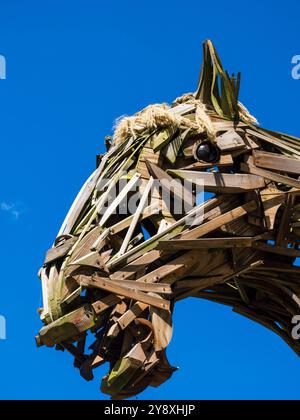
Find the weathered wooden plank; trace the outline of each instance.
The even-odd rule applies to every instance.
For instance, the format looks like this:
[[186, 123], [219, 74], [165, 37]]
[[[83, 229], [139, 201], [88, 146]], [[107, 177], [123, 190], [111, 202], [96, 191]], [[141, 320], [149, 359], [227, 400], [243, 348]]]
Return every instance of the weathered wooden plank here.
[[176, 128], [171, 127], [161, 131], [153, 137], [151, 143], [153, 147], [153, 151], [156, 153], [158, 151], [172, 140], [176, 131]]
[[[213, 276], [199, 277], [201, 278], [196, 277], [194, 278], [192, 277], [177, 281], [175, 284], [175, 289], [176, 291], [181, 289], [194, 288], [192, 289], [198, 288], [205, 289], [212, 286], [216, 284], [223, 283], [224, 281], [224, 277], [223, 275], [219, 275], [217, 276]], [[233, 273], [233, 270], [231, 270], [231, 273]], [[201, 289], [196, 289], [199, 290]]]
[[106, 222], [119, 205], [126, 197], [129, 192], [134, 188], [140, 178], [140, 174], [139, 173], [135, 173], [128, 183], [127, 183], [115, 199], [107, 209], [103, 215], [99, 223], [100, 227], [104, 226]]
[[130, 240], [140, 218], [141, 214], [145, 207], [147, 202], [150, 191], [153, 185], [153, 179], [151, 176], [141, 198], [135, 213], [133, 216], [133, 218], [128, 230], [127, 231], [124, 239], [120, 248], [118, 252], [118, 255], [123, 255], [126, 251]]
[[254, 137], [246, 133], [244, 138], [246, 145], [247, 149], [252, 150], [250, 149], [255, 150], [259, 148], [260, 148], [260, 146], [257, 140], [257, 138], [254, 139]]
[[294, 148], [287, 145], [283, 142], [267, 133], [264, 134], [260, 129], [254, 131], [254, 130], [248, 128], [246, 131], [247, 134], [250, 134], [257, 138], [265, 141], [279, 148], [280, 149], [285, 150], [293, 154], [294, 155], [300, 156], [300, 152], [299, 152]]
[[286, 176], [257, 167], [253, 165], [248, 165], [244, 163], [241, 164], [241, 169], [245, 172], [256, 175], [260, 176], [278, 183], [280, 183], [297, 188], [300, 188], [300, 181], [287, 176]]
[[223, 214], [195, 228], [180, 234], [178, 239], [196, 239], [209, 233], [232, 221], [240, 218], [249, 213], [257, 208], [257, 204], [254, 200], [248, 203], [238, 207]]
[[173, 292], [172, 291], [169, 284], [159, 283], [142, 283], [137, 280], [138, 281], [130, 280], [113, 280], [109, 279], [113, 282], [112, 284], [118, 285], [122, 287], [124, 287], [135, 290], [139, 290], [145, 292], [152, 292], [164, 294], [170, 294]]
[[274, 228], [275, 221], [276, 219], [277, 213], [282, 204], [286, 198], [286, 194], [280, 191], [275, 188], [268, 187], [267, 189], [260, 191], [261, 200], [263, 205], [264, 217], [266, 223], [266, 227], [270, 230]]
[[163, 232], [164, 231], [171, 225], [166, 219], [162, 219], [159, 225], [158, 231], [157, 232], [158, 234]]
[[188, 252], [183, 255], [178, 257], [171, 261], [166, 263], [160, 267], [148, 273], [141, 277], [136, 280], [137, 282], [148, 283], [155, 283], [159, 282], [164, 281], [164, 283], [171, 284], [186, 273], [189, 270], [197, 263], [199, 256], [197, 251], [193, 250]]
[[173, 195], [175, 200], [179, 201], [182, 205], [183, 213], [185, 209], [189, 210], [193, 207], [195, 202], [195, 198], [191, 190], [186, 188], [177, 180], [173, 178], [167, 173], [156, 165], [149, 162], [146, 162], [148, 169], [152, 176], [160, 181], [161, 188], [165, 189], [168, 193]]
[[291, 222], [292, 222], [293, 208], [294, 203], [295, 199], [295, 195], [291, 194], [288, 194], [287, 199], [282, 217], [276, 239], [276, 245], [279, 246], [283, 246], [287, 245], [287, 237], [290, 230]]
[[182, 239], [177, 240], [175, 239], [167, 240], [163, 240], [159, 241], [159, 249], [170, 249], [170, 248], [179, 250], [198, 249], [205, 248], [203, 249], [216, 248], [239, 248], [250, 247], [255, 239], [252, 237], [236, 237], [238, 238], [230, 237], [225, 238], [203, 238], [190, 240]]
[[205, 277], [197, 279], [193, 279], [189, 280], [190, 283], [187, 282], [187, 280], [182, 280], [176, 284], [176, 288], [182, 288], [188, 287], [191, 289], [182, 293], [175, 297], [176, 300], [181, 300], [196, 293], [209, 287], [211, 287], [217, 284], [221, 284], [227, 282], [233, 278], [241, 275], [247, 272], [251, 271], [255, 268], [263, 264], [263, 260], [257, 260], [249, 265], [241, 267], [241, 268], [236, 270], [225, 276], [217, 276]]
[[46, 255], [45, 260], [43, 265], [45, 265], [65, 256], [70, 250], [76, 241], [77, 239], [76, 237], [72, 237], [68, 239], [62, 244], [51, 248], [46, 252]]
[[103, 312], [104, 312], [111, 307], [119, 303], [122, 299], [122, 297], [114, 294], [110, 294], [104, 297], [100, 300], [95, 301], [92, 305], [93, 308], [96, 314], [98, 315]]
[[246, 149], [246, 146], [244, 141], [242, 137], [234, 130], [230, 130], [216, 138], [216, 143], [220, 150], [223, 152], [231, 151], [239, 149]]
[[136, 273], [141, 271], [147, 267], [147, 266], [155, 261], [160, 258], [161, 254], [159, 250], [153, 250], [151, 251], [146, 253], [130, 263], [121, 269], [111, 274], [110, 277], [113, 280], [124, 279], [129, 278], [135, 275]]
[[152, 149], [153, 140], [152, 136], [146, 143], [141, 151], [140, 156], [139, 154], [138, 162], [136, 167], [136, 171], [138, 171], [144, 179], [149, 180], [150, 176], [148, 168], [146, 164], [147, 161], [151, 161], [154, 164], [159, 164], [161, 159], [161, 156], [160, 151], [154, 152], [153, 147]]
[[90, 197], [96, 185], [98, 179], [103, 169], [105, 163], [107, 159], [107, 156], [102, 159], [102, 161], [100, 165], [90, 176], [82, 187], [78, 194], [69, 211], [59, 231], [57, 236], [64, 234], [69, 234], [72, 230], [73, 227], [76, 222], [78, 217], [87, 201]]
[[185, 166], [180, 168], [182, 170], [201, 170], [216, 167], [214, 166], [223, 167], [232, 166], [234, 163], [232, 156], [233, 155], [227, 154], [223, 155], [221, 155], [219, 161], [218, 161], [214, 163], [209, 163], [202, 161], [196, 162], [190, 165]]
[[49, 274], [47, 270], [43, 267], [40, 271], [39, 276], [40, 274], [42, 288], [43, 308], [41, 314], [41, 320], [43, 320], [47, 322], [48, 323], [52, 320], [49, 308]]
[[195, 207], [184, 217], [177, 221], [164, 231], [160, 233], [155, 235], [146, 241], [142, 244], [137, 246], [133, 249], [127, 252], [122, 256], [110, 261], [107, 265], [110, 270], [124, 262], [128, 263], [139, 257], [145, 253], [150, 251], [157, 246], [158, 240], [168, 234], [168, 238], [174, 236], [178, 234], [178, 230], [180, 230], [184, 224], [194, 216], [200, 213], [198, 212], [204, 211], [202, 212], [208, 211], [216, 206], [220, 203], [220, 198], [213, 198], [208, 200], [204, 203], [200, 205]]
[[154, 347], [155, 351], [160, 351], [166, 348], [170, 342], [172, 337], [173, 328], [172, 323], [172, 315], [170, 311], [162, 310], [158, 308], [151, 307], [150, 310], [151, 321], [153, 325], [154, 329], [154, 336], [155, 340], [154, 343]]
[[89, 329], [95, 326], [95, 319], [92, 312], [90, 305], [86, 305], [81, 307], [80, 307], [69, 313], [57, 319], [48, 325], [45, 326], [41, 329], [37, 338], [37, 344], [40, 345], [44, 344], [45, 345], [51, 347], [58, 343], [64, 342], [73, 337], [79, 335]]
[[255, 150], [253, 154], [255, 167], [257, 166], [262, 168], [276, 170], [288, 173], [294, 173], [300, 175], [300, 159], [295, 158], [284, 155], [262, 151]]
[[274, 246], [263, 243], [257, 243], [253, 245], [253, 247], [261, 251], [269, 252], [272, 253], [282, 255], [289, 257], [296, 258], [300, 257], [300, 251], [299, 249], [287, 248], [279, 246]]
[[238, 128], [245, 128], [249, 127], [244, 123], [240, 122], [235, 122], [227, 120], [224, 119], [224, 120], [219, 119], [215, 120], [211, 116], [212, 122], [212, 124], [214, 128], [217, 132], [232, 130], [236, 130]]
[[224, 193], [228, 192], [233, 193], [238, 193], [256, 189], [265, 188], [265, 182], [263, 177], [254, 175], [237, 174], [225, 174], [218, 172], [213, 173], [184, 170], [178, 170], [169, 170], [168, 172], [175, 176], [177, 176], [193, 184], [203, 186], [206, 191]]
[[135, 319], [145, 310], [150, 306], [146, 304], [141, 302], [135, 302], [122, 316], [118, 318], [117, 322], [123, 331], [134, 319]]
[[[134, 217], [134, 213], [126, 218], [117, 223], [110, 227], [109, 228], [110, 234], [116, 234], [129, 227]], [[152, 205], [147, 206], [142, 212], [140, 216], [140, 220], [143, 220], [152, 216], [159, 213], [159, 207], [154, 204], [150, 204]]]
[[112, 281], [109, 279], [96, 276], [88, 276], [80, 275], [80, 284], [85, 287], [93, 287], [102, 289], [115, 294], [119, 296], [123, 296], [138, 301], [164, 309], [170, 309], [170, 301], [163, 299], [159, 299], [137, 290], [131, 289], [121, 286], [116, 282]]
[[192, 112], [194, 109], [195, 111], [196, 106], [195, 104], [183, 103], [169, 109], [170, 112], [176, 115], [185, 115]]

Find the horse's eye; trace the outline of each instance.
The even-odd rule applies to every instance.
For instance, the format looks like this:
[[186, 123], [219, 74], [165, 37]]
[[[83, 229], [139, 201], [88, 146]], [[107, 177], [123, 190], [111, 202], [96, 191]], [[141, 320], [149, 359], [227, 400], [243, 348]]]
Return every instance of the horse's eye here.
[[206, 140], [200, 143], [197, 147], [195, 153], [195, 157], [199, 160], [201, 160], [209, 163], [213, 163], [218, 161], [220, 157], [220, 152], [217, 146], [210, 141]]

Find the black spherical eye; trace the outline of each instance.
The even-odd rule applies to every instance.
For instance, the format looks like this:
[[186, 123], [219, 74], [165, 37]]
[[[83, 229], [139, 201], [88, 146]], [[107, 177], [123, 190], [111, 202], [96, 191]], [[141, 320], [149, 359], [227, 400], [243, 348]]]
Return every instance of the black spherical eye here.
[[217, 146], [210, 141], [206, 140], [200, 143], [197, 147], [195, 153], [196, 158], [205, 162], [212, 163], [216, 162], [219, 160], [220, 156], [220, 152]]

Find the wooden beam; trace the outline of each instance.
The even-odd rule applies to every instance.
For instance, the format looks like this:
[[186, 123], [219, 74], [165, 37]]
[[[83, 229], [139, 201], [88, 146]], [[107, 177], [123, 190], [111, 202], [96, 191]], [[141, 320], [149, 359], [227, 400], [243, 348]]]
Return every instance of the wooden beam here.
[[146, 253], [130, 263], [119, 270], [112, 273], [111, 272], [110, 278], [113, 280], [125, 279], [133, 277], [136, 273], [142, 271], [147, 268], [148, 264], [149, 265], [160, 258], [161, 254], [159, 250], [153, 250], [151, 251]]
[[[131, 215], [110, 227], [109, 226], [109, 231], [112, 235], [116, 234], [129, 227], [133, 219], [134, 215], [133, 213], [132, 215]], [[156, 214], [159, 214], [159, 207], [154, 204], [147, 206], [143, 211], [140, 216], [140, 220], [143, 220]]]
[[295, 195], [293, 194], [288, 194], [287, 201], [286, 200], [285, 206], [281, 220], [278, 232], [277, 234], [276, 243], [277, 246], [285, 246], [287, 243], [287, 237], [289, 233], [292, 220], [293, 211], [293, 207], [295, 199]]
[[262, 151], [257, 150], [253, 152], [254, 161], [254, 165], [262, 168], [280, 171], [288, 173], [294, 173], [300, 175], [300, 159], [295, 158], [284, 155]]
[[150, 306], [146, 304], [141, 302], [135, 302], [117, 321], [117, 322], [123, 331], [134, 319], [135, 319], [145, 310]]
[[106, 278], [95, 276], [89, 277], [91, 276], [80, 275], [80, 284], [85, 287], [99, 288], [112, 293], [116, 295], [125, 297], [151, 305], [164, 309], [170, 310], [170, 301], [164, 299], [160, 299], [151, 296], [143, 292], [126, 287], [120, 286], [119, 283]]
[[177, 280], [181, 277], [196, 264], [199, 257], [198, 251], [192, 250], [166, 263], [160, 267], [148, 273], [141, 277], [136, 280], [137, 282], [146, 283], [157, 283], [164, 280], [164, 283], [171, 284]]
[[278, 183], [281, 183], [292, 187], [299, 188], [300, 188], [300, 181], [286, 176], [257, 167], [253, 165], [248, 165], [244, 163], [241, 164], [241, 169], [245, 172], [256, 175], [260, 176]]
[[178, 239], [196, 239], [209, 233], [215, 230], [228, 223], [238, 219], [253, 211], [257, 209], [257, 204], [253, 199], [253, 201], [238, 207], [223, 214], [195, 228], [188, 231], [184, 232], [180, 235], [179, 235]]
[[193, 208], [189, 213], [162, 232], [153, 236], [143, 243], [128, 251], [123, 255], [119, 257], [108, 262], [107, 267], [111, 270], [115, 267], [120, 265], [125, 262], [127, 263], [131, 262], [147, 252], [148, 252], [156, 248], [159, 239], [166, 236], [168, 238], [176, 236], [178, 232], [182, 230], [187, 221], [191, 219], [193, 216], [197, 216], [202, 210], [205, 215], [205, 212], [217, 206], [220, 202], [220, 198], [213, 198], [208, 200], [204, 203], [200, 205]]
[[196, 162], [192, 164], [179, 168], [182, 170], [201, 170], [215, 167], [215, 166], [219, 167], [223, 167], [232, 166], [234, 163], [233, 159], [231, 154], [224, 154], [226, 155], [221, 155], [219, 161], [218, 161], [214, 163], [209, 163], [202, 161]]
[[187, 239], [181, 239], [177, 240], [175, 239], [167, 240], [163, 240], [159, 241], [158, 249], [170, 249], [170, 248], [178, 250], [198, 249], [225, 248], [239, 248], [250, 247], [255, 239], [255, 237], [229, 237], [225, 238], [205, 238], [189, 240]]
[[254, 262], [247, 266], [242, 267], [239, 269], [225, 276], [216, 276], [199, 278], [179, 281], [176, 285], [176, 289], [186, 287], [190, 288], [188, 291], [181, 293], [175, 297], [176, 301], [181, 300], [196, 293], [209, 287], [211, 287], [217, 284], [221, 284], [227, 282], [233, 278], [241, 275], [242, 274], [252, 270], [257, 267], [263, 264], [263, 260], [259, 260]]
[[152, 292], [164, 294], [170, 294], [173, 292], [172, 291], [169, 284], [163, 283], [142, 283], [137, 280], [138, 281], [130, 280], [118, 280], [116, 281], [112, 280], [113, 283], [120, 286], [135, 290], [139, 290], [145, 292]]
[[298, 151], [294, 148], [285, 144], [284, 142], [268, 133], [257, 127], [255, 131], [252, 129], [247, 128], [246, 131], [247, 134], [250, 134], [257, 138], [265, 141], [279, 148], [280, 149], [285, 150], [293, 154], [294, 155], [300, 156], [300, 152]]
[[119, 256], [124, 254], [126, 251], [128, 247], [128, 245], [136, 228], [138, 222], [141, 217], [141, 214], [145, 207], [147, 202], [150, 191], [153, 185], [153, 180], [152, 176], [151, 176], [143, 193], [139, 203], [128, 230], [127, 231], [125, 237], [119, 250], [118, 253]]
[[300, 251], [299, 249], [280, 247], [282, 246], [274, 246], [263, 243], [257, 243], [253, 245], [254, 248], [259, 250], [276, 254], [283, 255], [289, 257], [296, 258], [300, 257]]
[[148, 169], [152, 176], [160, 181], [160, 186], [166, 191], [174, 196], [174, 200], [179, 200], [182, 204], [182, 209], [190, 209], [194, 206], [195, 200], [193, 193], [182, 185], [180, 181], [173, 178], [167, 173], [156, 165], [146, 160], [146, 164]]
[[169, 170], [168, 172], [193, 184], [203, 186], [206, 191], [224, 193], [238, 193], [256, 189], [265, 188], [265, 182], [263, 177], [255, 175], [248, 175], [236, 173], [237, 174], [226, 174], [217, 172], [213, 173], [205, 172], [182, 170], [181, 169], [177, 170]]
[[106, 210], [103, 215], [99, 223], [100, 227], [104, 226], [106, 222], [117, 208], [121, 202], [125, 199], [128, 194], [137, 183], [141, 176], [139, 173], [135, 173], [128, 183], [127, 183], [114, 200]]
[[114, 306], [119, 303], [122, 299], [122, 297], [121, 296], [117, 296], [113, 294], [110, 294], [96, 301], [92, 304], [94, 310], [97, 315], [98, 315], [103, 312], [104, 312], [111, 307]]

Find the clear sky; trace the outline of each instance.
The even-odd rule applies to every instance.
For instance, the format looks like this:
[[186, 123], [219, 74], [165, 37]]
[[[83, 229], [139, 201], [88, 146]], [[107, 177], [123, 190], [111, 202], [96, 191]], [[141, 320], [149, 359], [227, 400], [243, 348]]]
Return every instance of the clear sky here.
[[[7, 80], [0, 80], [1, 158], [0, 217], [1, 271], [0, 314], [7, 319], [7, 340], [0, 340], [0, 398], [17, 399], [67, 398], [71, 399], [108, 398], [99, 392], [100, 378], [108, 368], [98, 368], [93, 382], [85, 382], [73, 367], [71, 358], [66, 354], [45, 348], [36, 349], [34, 337], [41, 326], [36, 310], [41, 304], [41, 291], [37, 272], [43, 260], [45, 250], [49, 248], [67, 211], [84, 180], [95, 167], [95, 155], [104, 151], [104, 135], [111, 134], [114, 120], [121, 115], [134, 113], [150, 103], [169, 102], [183, 93], [195, 90], [202, 58], [202, 41], [210, 37], [218, 49], [226, 69], [242, 73], [241, 100], [259, 120], [263, 126], [300, 136], [299, 106], [300, 81], [291, 78], [292, 56], [300, 54], [299, 29], [300, 1], [238, 1], [126, 0], [59, 0], [0, 0], [0, 52], [7, 60]], [[300, 398], [300, 360], [276, 335], [219, 305], [200, 300], [189, 299], [176, 305], [174, 316], [174, 335], [168, 351], [169, 362], [181, 368], [160, 388], [149, 388], [138, 398], [155, 399]]]

